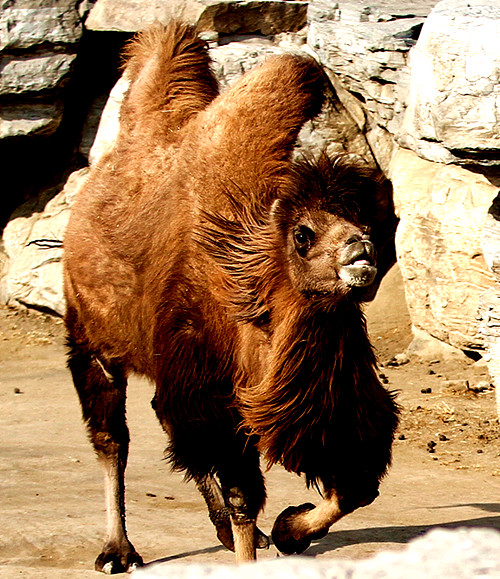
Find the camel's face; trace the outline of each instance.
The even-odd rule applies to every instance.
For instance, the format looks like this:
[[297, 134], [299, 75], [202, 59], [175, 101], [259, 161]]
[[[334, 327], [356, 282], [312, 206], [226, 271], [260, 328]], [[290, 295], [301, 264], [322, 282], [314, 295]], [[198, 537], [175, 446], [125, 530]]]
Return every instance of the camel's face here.
[[321, 295], [340, 292], [344, 293], [354, 288], [362, 288], [371, 284], [374, 280], [377, 272], [375, 250], [374, 246], [370, 240], [368, 228], [348, 221], [325, 211], [305, 211], [290, 228], [288, 234], [287, 247], [292, 283], [300, 292], [310, 296]]

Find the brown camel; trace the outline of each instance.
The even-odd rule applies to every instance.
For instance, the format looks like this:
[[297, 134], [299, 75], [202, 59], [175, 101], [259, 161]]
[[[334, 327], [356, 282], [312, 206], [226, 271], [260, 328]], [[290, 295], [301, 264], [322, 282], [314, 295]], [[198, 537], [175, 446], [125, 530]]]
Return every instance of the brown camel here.
[[147, 376], [157, 386], [152, 405], [169, 438], [168, 454], [174, 467], [194, 480], [204, 497], [221, 542], [235, 551], [237, 562], [255, 559], [255, 548], [266, 546], [269, 540], [255, 525], [266, 495], [258, 457], [305, 475], [308, 483], [319, 487], [324, 498], [317, 508], [310, 504], [287, 508], [277, 519], [272, 534], [275, 545], [284, 553], [300, 553], [342, 516], [373, 501], [390, 462], [392, 441], [397, 423], [397, 404], [380, 383], [361, 307], [376, 277], [375, 248], [387, 237], [379, 204], [380, 183], [371, 171], [343, 157], [292, 162], [291, 155], [301, 126], [321, 110], [327, 80], [313, 59], [296, 55], [274, 57], [242, 78], [235, 86], [220, 96], [206, 47], [192, 27], [176, 22], [141, 33], [128, 48], [127, 74], [132, 81], [121, 110], [121, 128], [115, 148], [95, 166], [75, 203], [64, 241], [69, 363], [91, 441], [104, 468], [108, 534], [95, 568], [114, 574], [143, 563], [126, 534], [124, 484], [129, 438], [125, 415], [127, 376], [134, 372]]

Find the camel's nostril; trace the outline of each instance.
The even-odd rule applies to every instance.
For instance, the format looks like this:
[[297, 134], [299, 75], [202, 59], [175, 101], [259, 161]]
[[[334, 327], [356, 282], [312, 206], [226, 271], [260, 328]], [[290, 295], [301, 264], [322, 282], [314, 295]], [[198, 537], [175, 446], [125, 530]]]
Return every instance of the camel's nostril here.
[[376, 253], [375, 246], [370, 241], [366, 240], [363, 241], [363, 246], [366, 253], [370, 258], [371, 260], [375, 261], [376, 257]]

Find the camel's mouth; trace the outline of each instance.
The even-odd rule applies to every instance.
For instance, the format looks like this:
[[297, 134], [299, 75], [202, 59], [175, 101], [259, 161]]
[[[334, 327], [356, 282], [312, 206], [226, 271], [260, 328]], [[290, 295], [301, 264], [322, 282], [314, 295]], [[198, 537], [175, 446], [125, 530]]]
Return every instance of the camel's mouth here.
[[339, 273], [340, 278], [350, 287], [365, 287], [371, 284], [374, 280], [377, 273], [377, 269], [375, 263], [375, 251], [373, 245], [369, 242], [358, 242], [349, 246], [344, 256], [344, 261], [340, 264]]
[[377, 273], [377, 268], [366, 260], [358, 260], [353, 263], [348, 265], [342, 266], [339, 271], [340, 278], [350, 287], [365, 287], [371, 284], [374, 280]]

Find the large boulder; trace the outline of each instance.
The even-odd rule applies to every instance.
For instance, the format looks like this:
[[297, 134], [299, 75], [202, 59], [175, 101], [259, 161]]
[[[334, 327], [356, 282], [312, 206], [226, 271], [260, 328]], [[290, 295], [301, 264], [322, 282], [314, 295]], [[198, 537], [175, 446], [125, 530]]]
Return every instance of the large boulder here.
[[408, 107], [398, 139], [401, 144], [414, 150], [420, 155], [430, 160], [446, 163], [500, 166], [500, 82], [500, 51], [499, 47], [500, 29], [500, 5], [493, 0], [444, 0], [435, 7], [427, 19], [417, 44], [411, 53], [411, 80]]
[[54, 191], [48, 190], [37, 199], [24, 204], [14, 214], [3, 233], [4, 251], [8, 260], [5, 275], [0, 284], [0, 295], [5, 302], [48, 310], [63, 316], [65, 309], [62, 278], [62, 242], [69, 215], [69, 210], [76, 194], [86, 180], [88, 169], [86, 168], [72, 174], [61, 192], [54, 196]]
[[479, 330], [477, 314], [481, 294], [493, 285], [494, 279], [484, 259], [482, 250], [483, 230], [489, 209], [499, 189], [483, 174], [460, 167], [430, 162], [419, 157], [413, 151], [398, 149], [391, 163], [391, 178], [393, 185], [396, 211], [400, 219], [396, 237], [398, 261], [405, 284], [406, 299], [413, 325], [422, 333], [438, 339], [461, 350], [481, 352], [484, 347], [484, 339]]
[[436, 0], [418, 0], [410, 4], [396, 0], [343, 0], [333, 3], [328, 0], [311, 0], [308, 13], [308, 43], [330, 75], [344, 104], [363, 130], [374, 155], [382, 168], [387, 170], [393, 146], [393, 136], [399, 129], [406, 106], [406, 98], [409, 82], [408, 53], [416, 42], [425, 19]]
[[411, 77], [406, 110], [396, 141], [412, 151], [397, 148], [390, 164], [390, 175], [393, 182], [396, 208], [401, 219], [396, 240], [398, 259], [405, 283], [408, 306], [420, 343], [427, 335], [459, 349], [483, 354], [493, 347], [491, 320], [500, 317], [500, 300], [495, 300], [495, 278], [484, 257], [492, 253], [493, 237], [482, 234], [491, 219], [488, 213], [498, 192], [499, 178], [494, 166], [500, 162], [499, 119], [495, 112], [500, 106], [500, 52], [497, 41], [500, 30], [500, 7], [494, 1], [476, 0], [444, 0], [436, 5], [426, 20], [416, 45], [411, 51], [410, 70]]

